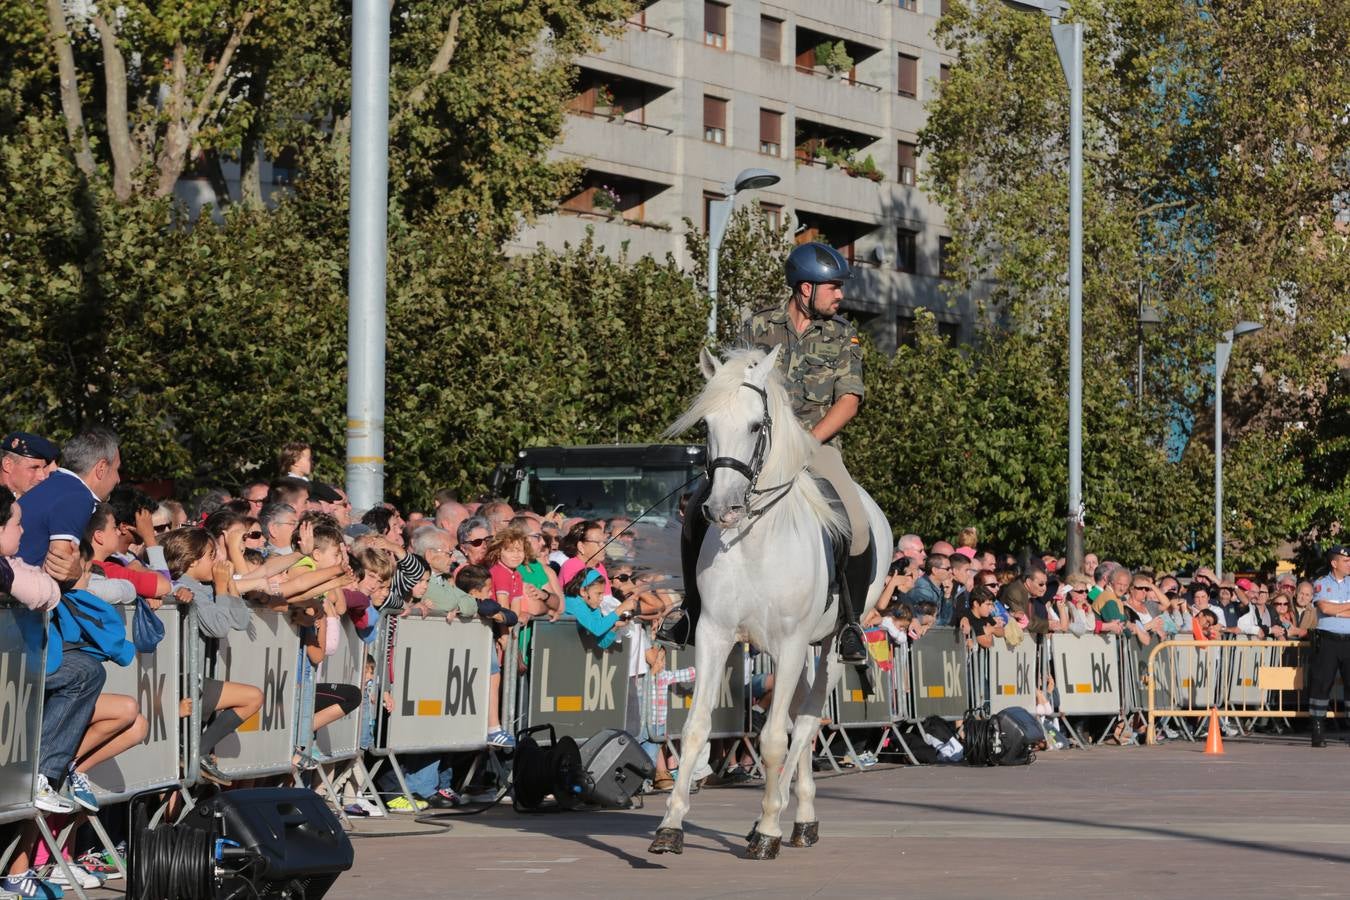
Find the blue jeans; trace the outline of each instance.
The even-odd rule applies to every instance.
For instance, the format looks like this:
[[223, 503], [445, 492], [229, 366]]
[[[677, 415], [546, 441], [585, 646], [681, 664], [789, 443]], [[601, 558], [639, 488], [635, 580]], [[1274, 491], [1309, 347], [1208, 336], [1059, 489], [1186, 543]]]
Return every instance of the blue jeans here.
[[[450, 789], [453, 777], [453, 770], [446, 762], [446, 758], [438, 754], [410, 754], [400, 758], [408, 788], [411, 792], [419, 797], [428, 798], [439, 789]], [[382, 792], [394, 793], [398, 791], [397, 779], [391, 767], [380, 773], [379, 786]]]
[[55, 787], [60, 786], [90, 722], [98, 696], [102, 691], [106, 678], [106, 670], [103, 663], [87, 653], [73, 650], [64, 652], [59, 668], [45, 678], [40, 744], [39, 772]]

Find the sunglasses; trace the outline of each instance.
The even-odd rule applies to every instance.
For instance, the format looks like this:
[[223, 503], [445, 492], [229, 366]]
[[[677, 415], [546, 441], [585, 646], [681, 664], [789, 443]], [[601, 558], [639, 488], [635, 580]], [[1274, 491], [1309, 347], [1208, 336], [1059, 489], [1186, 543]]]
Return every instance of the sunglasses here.
[[487, 537], [480, 538], [462, 541], [462, 545], [467, 546], [477, 547], [481, 546], [491, 539]]
[[1086, 589], [1073, 589], [1069, 592], [1072, 594], [1079, 594], [1086, 595], [1087, 591]]
[[256, 540], [261, 539], [265, 536], [261, 530], [255, 530], [253, 531], [245, 532], [242, 537], [247, 540]]
[[1289, 603], [1286, 601], [1278, 601], [1272, 604], [1277, 608], [1284, 607], [1288, 607]]
[[623, 583], [629, 582], [634, 580], [634, 578], [631, 574], [624, 573], [611, 576], [612, 580]]
[[173, 524], [169, 523], [163, 523], [165, 524], [154, 525], [153, 527], [154, 533], [161, 534], [171, 530]]

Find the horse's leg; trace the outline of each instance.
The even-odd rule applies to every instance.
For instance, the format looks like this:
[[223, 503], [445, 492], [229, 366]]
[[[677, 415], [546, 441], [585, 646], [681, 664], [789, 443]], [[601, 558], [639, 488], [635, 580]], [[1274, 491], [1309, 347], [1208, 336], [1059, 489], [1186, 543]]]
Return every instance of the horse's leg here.
[[816, 662], [813, 680], [800, 706], [795, 720], [792, 752], [796, 760], [797, 774], [795, 793], [797, 803], [794, 828], [788, 845], [796, 847], [810, 847], [818, 841], [818, 822], [814, 806], [816, 790], [812, 765], [811, 748], [819, 731], [824, 706], [830, 687], [838, 676], [839, 665], [831, 653], [822, 652]]
[[650, 853], [683, 853], [683, 820], [688, 811], [690, 791], [697, 759], [708, 739], [711, 725], [711, 713], [721, 681], [720, 675], [729, 653], [732, 640], [727, 636], [712, 633], [712, 627], [699, 629], [695, 650], [695, 686], [692, 704], [682, 734], [679, 773], [668, 800], [667, 811], [649, 848]]
[[786, 803], [787, 791], [793, 772], [784, 769], [788, 747], [787, 719], [798, 684], [803, 675], [807, 649], [804, 643], [796, 641], [784, 645], [775, 656], [775, 689], [766, 721], [760, 735], [760, 748], [765, 770], [766, 782], [761, 816], [750, 836], [748, 857], [758, 859], [772, 859], [778, 855], [782, 833], [779, 818]]

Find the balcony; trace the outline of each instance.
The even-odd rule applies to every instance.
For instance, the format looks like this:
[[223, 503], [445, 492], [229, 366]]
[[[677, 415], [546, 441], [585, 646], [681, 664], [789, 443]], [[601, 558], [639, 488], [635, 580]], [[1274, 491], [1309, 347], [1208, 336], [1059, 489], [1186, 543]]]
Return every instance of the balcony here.
[[554, 250], [561, 250], [564, 245], [578, 246], [590, 236], [598, 246], [615, 256], [623, 252], [631, 259], [647, 256], [662, 261], [668, 252], [680, 255], [683, 239], [676, 232], [657, 228], [645, 228], [627, 221], [598, 214], [561, 212], [524, 229], [508, 246], [508, 252], [513, 254], [533, 252], [540, 243]]
[[614, 37], [603, 37], [600, 42], [600, 48], [594, 56], [639, 71], [653, 72], [673, 79], [680, 76], [674, 37], [670, 31], [647, 24], [644, 20], [629, 20], [625, 21], [623, 31]]
[[672, 227], [667, 223], [648, 220], [647, 203], [670, 188], [669, 184], [624, 175], [620, 173], [587, 168], [573, 193], [560, 204], [559, 213], [638, 228], [669, 231]]
[[674, 167], [672, 129], [656, 122], [656, 109], [670, 104], [665, 99], [670, 89], [650, 82], [583, 67], [579, 72], [577, 92], [566, 108], [572, 116], [565, 128], [562, 150], [566, 153], [588, 159], [595, 159], [648, 171], [670, 171]]
[[892, 205], [893, 184], [852, 177], [840, 170], [813, 166], [799, 166], [795, 172], [793, 187], [794, 194], [800, 204], [823, 211], [843, 212], [848, 211], [880, 219], [887, 208]]

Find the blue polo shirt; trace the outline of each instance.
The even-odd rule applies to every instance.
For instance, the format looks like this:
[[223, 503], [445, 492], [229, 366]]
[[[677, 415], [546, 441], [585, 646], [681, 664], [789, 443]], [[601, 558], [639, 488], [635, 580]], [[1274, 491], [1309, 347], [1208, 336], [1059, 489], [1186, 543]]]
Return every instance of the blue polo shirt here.
[[[1314, 582], [1314, 605], [1319, 601], [1328, 601], [1340, 603], [1350, 603], [1350, 575], [1338, 582], [1330, 573]], [[1323, 616], [1319, 610], [1318, 630], [1339, 634], [1350, 634], [1350, 618]]]
[[67, 540], [79, 545], [98, 499], [84, 482], [70, 470], [60, 468], [16, 501], [22, 510], [22, 533], [18, 554], [20, 558], [32, 565], [42, 565], [52, 541]]

